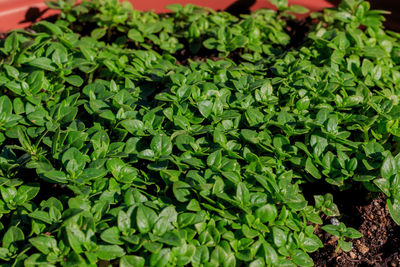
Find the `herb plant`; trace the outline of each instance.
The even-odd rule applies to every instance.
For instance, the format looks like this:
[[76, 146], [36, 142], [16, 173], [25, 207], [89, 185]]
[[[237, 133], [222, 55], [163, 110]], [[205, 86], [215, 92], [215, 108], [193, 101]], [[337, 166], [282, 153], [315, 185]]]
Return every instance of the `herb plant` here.
[[[307, 200], [302, 190], [304, 185], [322, 183], [332, 190], [344, 190], [361, 186], [366, 190], [385, 193], [392, 220], [400, 225], [400, 104], [400, 35], [383, 29], [384, 11], [370, 10], [367, 1], [345, 0], [338, 7], [311, 14], [316, 23], [310, 25], [302, 41], [294, 40], [286, 25], [294, 20], [293, 12], [306, 12], [305, 8], [288, 6], [286, 1], [271, 1], [279, 11], [263, 10], [239, 17], [190, 5], [171, 5], [169, 14], [135, 11], [129, 4], [111, 0], [85, 1], [77, 6], [70, 0], [49, 1], [48, 6], [62, 11], [56, 22], [42, 21], [32, 26], [32, 30], [14, 30], [0, 44], [0, 259], [4, 266], [93, 266], [102, 263], [124, 266], [313, 266], [309, 254], [324, 246], [313, 230], [322, 223], [321, 214], [341, 219], [331, 191]], [[326, 225], [321, 228], [338, 237], [338, 249], [351, 250], [351, 238], [360, 238], [360, 233], [340, 221], [340, 225]], [[190, 56], [206, 54], [218, 56], [218, 60], [191, 60]], [[185, 64], [178, 60], [182, 54], [190, 58]]]
[[341, 249], [345, 251], [350, 251], [352, 248], [352, 242], [346, 241], [345, 242], [345, 238], [359, 238], [363, 235], [353, 228], [349, 227], [347, 227], [342, 223], [337, 224], [339, 225], [332, 224], [326, 225], [321, 228], [334, 236], [338, 237], [338, 243], [337, 250]]

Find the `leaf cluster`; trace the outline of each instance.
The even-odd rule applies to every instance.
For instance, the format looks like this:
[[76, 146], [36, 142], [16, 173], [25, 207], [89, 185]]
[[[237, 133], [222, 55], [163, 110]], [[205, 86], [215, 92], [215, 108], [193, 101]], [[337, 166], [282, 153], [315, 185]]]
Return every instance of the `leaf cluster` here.
[[[400, 35], [382, 29], [383, 12], [370, 10], [368, 2], [346, 0], [337, 8], [311, 14], [318, 22], [310, 26], [300, 46], [288, 48], [292, 37], [285, 29], [292, 12], [303, 12], [301, 8], [288, 6], [286, 1], [273, 1], [279, 11], [262, 10], [238, 18], [224, 12], [217, 12], [194, 6], [170, 6], [172, 13], [162, 15], [134, 10], [129, 4], [111, 0], [90, 1], [74, 6], [74, 1], [59, 0], [48, 3], [51, 8], [61, 9], [62, 13], [56, 22], [40, 21], [32, 27], [32, 31], [14, 30], [0, 45], [0, 260], [7, 266], [97, 266], [100, 262], [122, 266], [313, 266], [310, 254], [324, 245], [314, 233], [314, 225], [322, 225], [321, 215], [341, 218], [330, 191], [313, 195], [314, 201], [307, 199], [302, 190], [304, 184], [326, 184], [327, 188], [345, 190], [360, 186], [372, 192], [384, 192], [391, 217], [400, 225], [400, 104]], [[339, 223], [321, 227], [327, 232], [339, 237], [338, 249], [351, 250], [350, 239], [362, 237], [356, 230]], [[182, 49], [222, 53], [220, 60], [190, 61], [184, 66], [176, 60]], [[241, 57], [232, 59], [236, 52]]]

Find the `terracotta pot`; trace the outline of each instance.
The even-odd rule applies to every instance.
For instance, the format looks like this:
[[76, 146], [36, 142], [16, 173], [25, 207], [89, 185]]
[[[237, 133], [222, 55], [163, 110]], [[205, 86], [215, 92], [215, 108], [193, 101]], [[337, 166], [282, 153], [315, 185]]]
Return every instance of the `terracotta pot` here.
[[51, 11], [47, 10], [47, 6], [45, 5], [44, 1], [34, 0], [0, 0], [0, 32], [4, 32], [12, 29], [23, 28], [28, 26], [40, 18], [47, 17], [56, 13], [55, 11]]
[[[23, 28], [28, 26], [42, 18], [48, 17], [57, 13], [55, 10], [48, 10], [43, 0], [0, 0], [0, 32], [5, 32], [12, 29]], [[249, 10], [255, 10], [261, 8], [270, 8], [273, 6], [266, 0], [155, 0], [151, 1], [139, 0], [128, 0], [133, 4], [134, 8], [141, 10], [153, 10], [157, 12], [167, 12], [165, 6], [169, 4], [178, 3], [184, 4], [189, 3], [195, 4], [201, 6], [206, 6], [218, 10], [242, 11]], [[396, 2], [400, 0], [373, 0], [371, 5], [375, 8], [378, 8], [392, 11], [388, 24], [391, 28], [400, 30], [400, 22], [395, 20], [400, 14], [400, 5]], [[289, 0], [289, 4], [294, 4], [306, 6], [312, 11], [320, 10], [326, 7], [333, 7], [340, 1], [332, 0]]]

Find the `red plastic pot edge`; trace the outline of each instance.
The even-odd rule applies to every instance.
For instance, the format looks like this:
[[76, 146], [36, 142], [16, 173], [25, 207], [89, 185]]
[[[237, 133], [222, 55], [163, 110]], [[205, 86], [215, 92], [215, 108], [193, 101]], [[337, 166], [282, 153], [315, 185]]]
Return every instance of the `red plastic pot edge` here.
[[47, 17], [53, 15], [58, 12], [54, 10], [47, 10], [47, 6], [45, 5], [44, 1], [36, 0], [14, 0], [8, 1], [0, 0], [0, 32], [5, 32], [14, 29], [24, 28], [30, 26], [33, 21], [27, 20], [26, 15], [30, 13], [32, 16], [36, 16], [39, 18]]
[[[29, 26], [38, 19], [48, 17], [58, 13], [54, 10], [48, 10], [43, 0], [0, 0], [0, 32], [6, 32], [10, 30], [24, 28]], [[224, 10], [237, 1], [233, 0], [157, 0], [153, 1], [135, 0], [129, 0], [135, 9], [142, 10], [153, 10], [156, 12], [166, 12], [169, 10], [164, 7], [167, 5], [176, 3], [185, 4], [189, 3], [201, 6], [205, 6], [217, 10]], [[333, 7], [334, 5], [326, 0], [289, 0], [289, 4], [304, 5], [312, 11], [317, 11], [327, 7]], [[250, 8], [250, 10], [254, 10], [262, 8], [272, 8], [273, 6], [266, 0], [257, 0]]]

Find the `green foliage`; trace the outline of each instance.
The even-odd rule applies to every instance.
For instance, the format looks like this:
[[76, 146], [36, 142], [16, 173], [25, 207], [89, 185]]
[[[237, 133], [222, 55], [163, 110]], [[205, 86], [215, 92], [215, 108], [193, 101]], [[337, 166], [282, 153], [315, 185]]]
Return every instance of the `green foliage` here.
[[[302, 40], [293, 40], [287, 26], [296, 12], [307, 12], [304, 8], [288, 6], [287, 1], [271, 1], [279, 11], [261, 10], [238, 18], [224, 12], [217, 12], [191, 5], [170, 5], [171, 14], [158, 14], [134, 10], [129, 4], [111, 0], [85, 1], [77, 6], [69, 0], [47, 2], [51, 8], [62, 10], [56, 23], [42, 21], [32, 26], [33, 31], [18, 30], [11, 32], [0, 43], [0, 264], [7, 266], [96, 266], [99, 262], [122, 266], [313, 266], [309, 254], [324, 246], [314, 232], [314, 225], [323, 225], [320, 215], [341, 219], [331, 191], [316, 195], [310, 204], [302, 191], [304, 184], [316, 183], [342, 190], [361, 185], [373, 192], [383, 192], [387, 197], [387, 206], [394, 221], [400, 224], [400, 104], [400, 35], [382, 28], [383, 12], [370, 10], [367, 2], [346, 0], [339, 7], [310, 15], [318, 21], [310, 27]], [[361, 237], [355, 229], [340, 223], [321, 226], [325, 231], [338, 237], [338, 249], [351, 250], [351, 239]], [[199, 53], [219, 54], [220, 60], [178, 62], [182, 54], [187, 55]]]
[[338, 249], [336, 250], [341, 249], [348, 252], [352, 249], [352, 242], [346, 241], [345, 242], [345, 238], [361, 238], [362, 234], [353, 228], [349, 227], [347, 227], [342, 223], [338, 223], [340, 224], [331, 224], [322, 226], [322, 229], [327, 232], [334, 236], [339, 237], [337, 248]]

